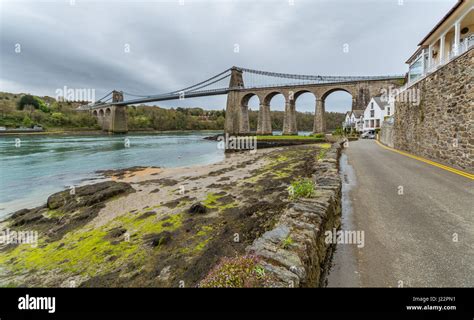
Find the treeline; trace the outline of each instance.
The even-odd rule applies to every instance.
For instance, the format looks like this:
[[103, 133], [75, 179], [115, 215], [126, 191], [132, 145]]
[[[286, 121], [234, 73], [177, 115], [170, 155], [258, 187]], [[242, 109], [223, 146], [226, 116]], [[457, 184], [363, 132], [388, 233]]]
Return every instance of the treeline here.
[[[95, 130], [100, 129], [96, 118], [87, 111], [78, 111], [77, 107], [85, 103], [83, 102], [58, 101], [50, 97], [38, 97], [30, 95], [20, 94], [0, 93], [0, 125], [8, 128], [29, 127], [40, 125], [47, 129], [68, 129]], [[184, 130], [223, 130], [225, 123], [225, 110], [205, 110], [201, 108], [176, 108], [166, 109], [158, 107], [140, 105], [142, 106], [129, 106], [127, 110], [129, 130], [157, 130], [161, 131]], [[297, 112], [297, 126], [299, 131], [313, 131], [314, 114]], [[339, 127], [344, 119], [344, 113], [325, 112], [327, 130], [333, 130]], [[284, 111], [271, 111], [272, 126], [273, 130], [283, 130]], [[258, 112], [249, 110], [250, 129], [254, 132], [257, 128]]]
[[142, 106], [132, 106], [127, 108], [129, 130], [158, 130], [162, 131], [173, 130], [223, 130], [225, 121], [225, 111], [221, 110], [215, 110], [207, 111], [200, 108], [188, 108], [166, 109], [158, 107]]

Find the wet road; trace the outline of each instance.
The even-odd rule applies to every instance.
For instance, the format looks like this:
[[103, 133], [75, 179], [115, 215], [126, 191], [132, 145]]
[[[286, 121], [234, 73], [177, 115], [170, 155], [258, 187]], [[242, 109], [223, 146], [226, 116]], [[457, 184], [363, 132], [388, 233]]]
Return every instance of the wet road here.
[[343, 213], [342, 230], [364, 231], [364, 246], [360, 248], [353, 244], [338, 244], [328, 282], [329, 287], [389, 287], [474, 286], [474, 181], [383, 148], [371, 140], [362, 140], [349, 143], [341, 159], [341, 173], [343, 180]]

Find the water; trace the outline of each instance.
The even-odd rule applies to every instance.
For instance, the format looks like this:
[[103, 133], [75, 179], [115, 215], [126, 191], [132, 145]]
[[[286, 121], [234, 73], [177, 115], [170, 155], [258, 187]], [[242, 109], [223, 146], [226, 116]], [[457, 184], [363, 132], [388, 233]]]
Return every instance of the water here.
[[[331, 268], [327, 280], [327, 287], [360, 287], [360, 283], [356, 250], [353, 246], [345, 245], [337, 245], [336, 250], [333, 255], [331, 263]], [[357, 184], [355, 173], [353, 167], [349, 164], [347, 155], [344, 150], [341, 155], [339, 169], [340, 167], [340, 176], [342, 180], [342, 209], [341, 230], [355, 230], [352, 204], [350, 194], [351, 191]]]
[[[96, 170], [116, 169], [139, 166], [177, 167], [213, 163], [224, 159], [224, 151], [218, 149], [215, 141], [204, 140], [203, 137], [215, 134], [215, 132], [192, 132], [174, 133], [164, 134], [93, 135], [89, 136], [0, 136], [0, 218], [22, 208], [30, 208], [44, 203], [50, 194], [66, 189], [73, 185], [81, 185], [97, 177]], [[15, 138], [21, 138], [21, 147], [15, 147]], [[124, 146], [126, 137], [130, 143], [129, 147]]]

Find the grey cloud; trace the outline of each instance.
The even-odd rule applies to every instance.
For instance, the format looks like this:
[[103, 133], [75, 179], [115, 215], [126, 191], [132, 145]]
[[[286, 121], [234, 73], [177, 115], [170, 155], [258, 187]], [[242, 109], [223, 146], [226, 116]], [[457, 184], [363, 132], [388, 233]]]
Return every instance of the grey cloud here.
[[[397, 1], [325, 1], [295, 0], [295, 6], [290, 6], [287, 1], [186, 1], [183, 7], [176, 1], [77, 1], [73, 7], [66, 1], [26, 1], [20, 2], [2, 1], [0, 32], [1, 39], [0, 82], [4, 91], [19, 90], [41, 95], [54, 95], [55, 90], [64, 86], [79, 88], [95, 88], [98, 97], [114, 88], [138, 94], [153, 94], [176, 90], [204, 79], [234, 65], [264, 70], [293, 73], [335, 75], [363, 75], [400, 74], [406, 71], [405, 60], [415, 49], [419, 41], [456, 1], [404, 1], [404, 6], [399, 6]], [[165, 106], [183, 106], [188, 105], [219, 109], [225, 107], [225, 96], [159, 103]], [[328, 110], [346, 111], [351, 98], [336, 92], [330, 101]], [[299, 110], [313, 112], [312, 97], [305, 97]], [[16, 43], [21, 43], [22, 51], [19, 55], [13, 51]], [[233, 53], [234, 44], [239, 44], [240, 53]], [[125, 44], [130, 45], [130, 53], [123, 52]], [[350, 52], [344, 53], [342, 49], [347, 42]]]

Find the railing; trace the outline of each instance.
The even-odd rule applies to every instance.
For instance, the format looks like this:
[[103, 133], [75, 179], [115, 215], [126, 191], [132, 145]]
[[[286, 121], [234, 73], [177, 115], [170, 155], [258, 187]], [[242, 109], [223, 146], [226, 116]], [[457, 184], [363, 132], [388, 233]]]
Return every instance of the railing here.
[[431, 63], [416, 80], [409, 82], [400, 88], [400, 92], [402, 92], [425, 78], [443, 66], [456, 58], [466, 52], [474, 46], [474, 34], [465, 38], [463, 42], [460, 43], [457, 49], [455, 48], [448, 52], [448, 55], [442, 59], [437, 60]]

